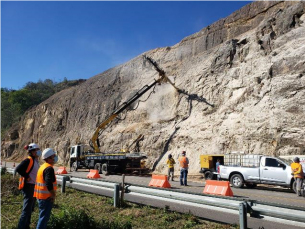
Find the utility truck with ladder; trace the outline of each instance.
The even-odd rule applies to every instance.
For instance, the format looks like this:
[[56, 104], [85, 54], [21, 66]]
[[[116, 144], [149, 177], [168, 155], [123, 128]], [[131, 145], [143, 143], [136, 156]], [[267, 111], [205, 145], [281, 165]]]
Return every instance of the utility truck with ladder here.
[[131, 98], [124, 102], [116, 109], [101, 123], [99, 125], [95, 131], [89, 143], [90, 147], [86, 145], [82, 145], [80, 144], [70, 147], [70, 171], [76, 171], [81, 168], [91, 169], [95, 169], [104, 174], [113, 173], [124, 173], [129, 171], [131, 172], [144, 170], [142, 161], [147, 158], [146, 154], [138, 152], [132, 153], [127, 150], [122, 150], [119, 152], [101, 152], [100, 149], [99, 137], [108, 124], [112, 122], [116, 118], [132, 104], [138, 100], [142, 96], [157, 84], [161, 84], [163, 82], [168, 82], [177, 89], [174, 85], [166, 75], [164, 71], [160, 68], [156, 62], [149, 57], [145, 56], [143, 57], [150, 63], [151, 63], [159, 74], [159, 78], [154, 80], [153, 82], [149, 84], [144, 86], [135, 94]]

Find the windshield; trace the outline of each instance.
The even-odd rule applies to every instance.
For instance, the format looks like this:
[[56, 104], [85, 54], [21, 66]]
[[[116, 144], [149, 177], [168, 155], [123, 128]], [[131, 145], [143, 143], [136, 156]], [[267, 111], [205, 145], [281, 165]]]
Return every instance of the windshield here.
[[290, 166], [293, 161], [291, 160], [293, 159], [288, 159], [280, 158], [277, 160], [279, 160], [285, 163], [285, 164]]

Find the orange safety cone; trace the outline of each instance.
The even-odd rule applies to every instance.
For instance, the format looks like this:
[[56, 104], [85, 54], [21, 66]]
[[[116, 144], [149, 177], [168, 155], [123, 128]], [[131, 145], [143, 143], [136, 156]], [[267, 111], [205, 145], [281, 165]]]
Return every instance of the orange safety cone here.
[[229, 181], [220, 181], [210, 180], [206, 180], [206, 184], [203, 193], [208, 194], [214, 195], [229, 196], [233, 196], [233, 193], [231, 189]]
[[169, 183], [166, 175], [152, 175], [152, 180], [150, 181], [149, 186], [157, 187], [166, 188], [171, 188], [171, 187], [170, 183]]
[[100, 178], [99, 171], [97, 170], [91, 170], [90, 168], [90, 171], [88, 175], [87, 174], [87, 178]]
[[59, 167], [59, 168], [56, 172], [56, 174], [67, 174], [66, 167]]

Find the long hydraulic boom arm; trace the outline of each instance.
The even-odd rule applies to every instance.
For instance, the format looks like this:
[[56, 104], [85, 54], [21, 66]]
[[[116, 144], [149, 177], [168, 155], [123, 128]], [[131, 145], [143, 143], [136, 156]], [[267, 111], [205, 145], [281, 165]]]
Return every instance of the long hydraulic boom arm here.
[[100, 131], [102, 130], [121, 113], [125, 110], [133, 103], [137, 100], [149, 90], [153, 87], [158, 83], [162, 83], [160, 82], [165, 81], [169, 82], [176, 88], [169, 80], [166, 76], [164, 71], [158, 67], [158, 65], [151, 58], [144, 56], [144, 58], [148, 60], [155, 68], [157, 70], [159, 74], [159, 78], [153, 82], [148, 85], [146, 85], [141, 89], [133, 96], [125, 102], [123, 103], [109, 116], [99, 125], [94, 133], [90, 142], [90, 146], [93, 148], [95, 153], [100, 153], [100, 148], [99, 139], [98, 139]]

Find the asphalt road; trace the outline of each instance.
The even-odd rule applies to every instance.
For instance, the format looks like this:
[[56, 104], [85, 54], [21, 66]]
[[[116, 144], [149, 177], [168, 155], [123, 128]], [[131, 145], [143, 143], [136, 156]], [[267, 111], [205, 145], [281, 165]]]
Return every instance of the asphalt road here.
[[[199, 217], [223, 223], [239, 224], [239, 215], [234, 212], [234, 215], [229, 209], [226, 214], [217, 212], [212, 209], [202, 209], [201, 207], [187, 206], [186, 205], [168, 202], [164, 200], [152, 199], [144, 196], [140, 197], [136, 197], [131, 194], [125, 194], [125, 200], [136, 203], [148, 205], [156, 207], [165, 207], [173, 211], [186, 212], [190, 212]], [[256, 189], [239, 189], [231, 188], [235, 197], [239, 197], [262, 201], [270, 203], [276, 203], [295, 206], [304, 207], [305, 209], [305, 198], [299, 197], [288, 189], [279, 187], [258, 186]], [[290, 229], [305, 228], [305, 224], [300, 225], [302, 226], [293, 225], [286, 221], [280, 221], [272, 218], [258, 219], [248, 217], [248, 228], [256, 228], [265, 229], [269, 228], [284, 229]], [[177, 177], [175, 181], [170, 181], [171, 186], [171, 190], [183, 191], [193, 193], [202, 193], [204, 189], [205, 184], [204, 180], [195, 181], [191, 180], [188, 183], [189, 186], [180, 186]], [[125, 183], [144, 186], [148, 186], [151, 179], [151, 175], [144, 175], [140, 176], [132, 175], [125, 175]], [[113, 190], [106, 190], [96, 189], [92, 187], [79, 187], [75, 184], [69, 184], [69, 186], [85, 191], [89, 191], [98, 194], [113, 197]], [[101, 178], [96, 179], [99, 180], [122, 183], [122, 175], [109, 175], [107, 176], [100, 174]], [[86, 178], [89, 170], [82, 169], [77, 172], [71, 172], [67, 169], [69, 177], [70, 176]], [[7, 167], [13, 168], [13, 162], [6, 162]], [[55, 167], [55, 171], [57, 171], [58, 167]]]

